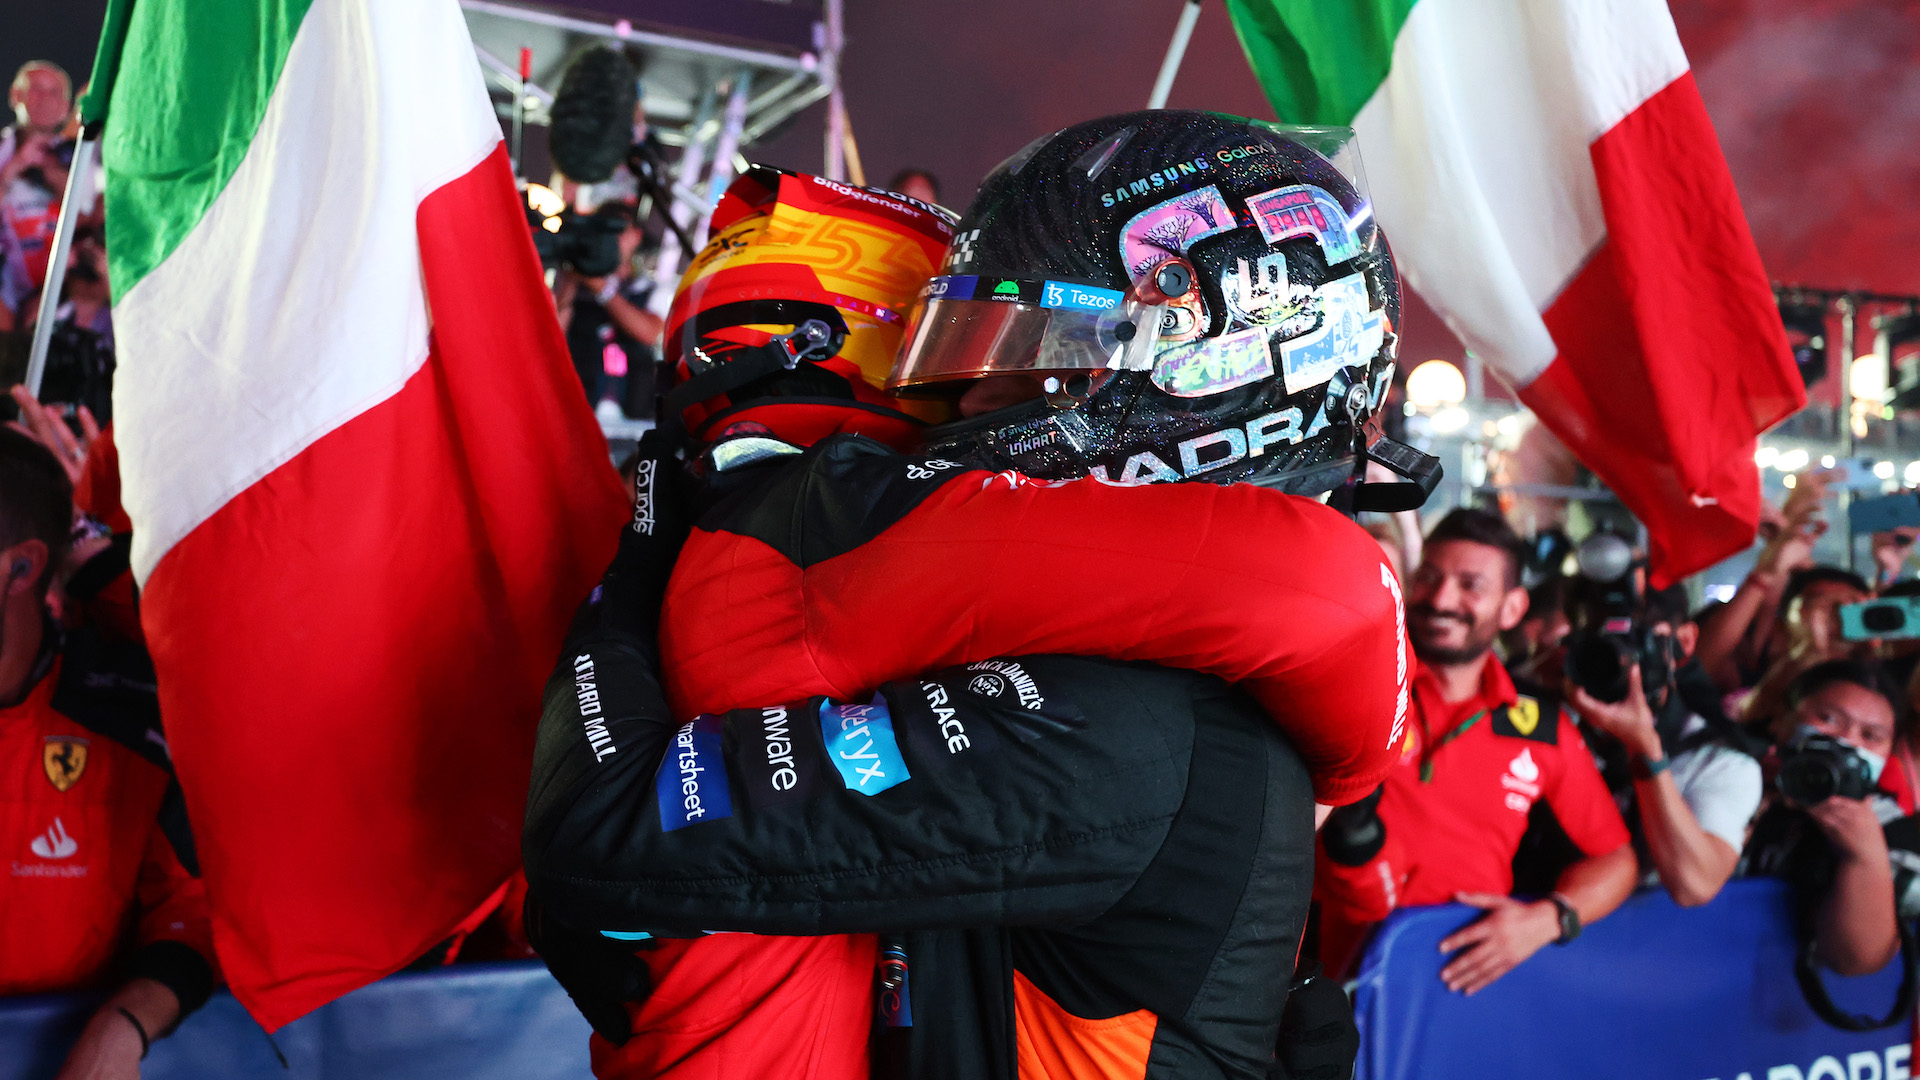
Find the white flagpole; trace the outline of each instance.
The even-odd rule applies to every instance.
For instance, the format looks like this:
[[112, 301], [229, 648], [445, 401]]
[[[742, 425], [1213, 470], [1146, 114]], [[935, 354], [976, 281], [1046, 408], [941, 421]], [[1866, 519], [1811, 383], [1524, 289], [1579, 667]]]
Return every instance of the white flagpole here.
[[1147, 109], [1161, 109], [1165, 107], [1175, 77], [1183, 59], [1201, 8], [1201, 0], [1187, 0], [1178, 22], [1162, 65], [1151, 92]]
[[96, 136], [83, 138], [76, 144], [47, 268], [25, 381], [29, 393], [37, 399], [40, 391], [52, 331], [57, 312], [76, 220], [80, 209], [80, 194], [87, 191], [91, 182], [93, 161], [99, 144]]

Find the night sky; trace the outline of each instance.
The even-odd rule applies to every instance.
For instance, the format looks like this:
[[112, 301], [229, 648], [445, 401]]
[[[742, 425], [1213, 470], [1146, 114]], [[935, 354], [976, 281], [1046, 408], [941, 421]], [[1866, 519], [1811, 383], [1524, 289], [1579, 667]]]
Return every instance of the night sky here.
[[[1673, 0], [1673, 12], [1771, 276], [1816, 285], [1920, 294], [1920, 4], [1910, 0]], [[985, 171], [1036, 136], [1086, 118], [1143, 107], [1179, 10], [1179, 0], [972, 0], [964, 4], [906, 0], [847, 0], [849, 110], [871, 183], [883, 183], [900, 167], [926, 167], [943, 181], [947, 201], [958, 206]], [[1219, 3], [1205, 7], [1169, 105], [1272, 118]], [[49, 56], [79, 71], [89, 66], [104, 0], [0, 0], [0, 72], [32, 56]], [[814, 171], [821, 165], [823, 107], [816, 107], [748, 156]], [[1458, 354], [1458, 346], [1425, 308], [1417, 304], [1407, 317], [1407, 358]]]

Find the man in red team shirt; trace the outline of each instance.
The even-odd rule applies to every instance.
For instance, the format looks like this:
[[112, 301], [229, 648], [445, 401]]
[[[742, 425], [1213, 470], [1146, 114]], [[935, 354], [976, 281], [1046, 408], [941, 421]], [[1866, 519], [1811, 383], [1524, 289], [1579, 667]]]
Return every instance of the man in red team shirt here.
[[88, 1023], [61, 1076], [134, 1076], [148, 1046], [206, 999], [214, 980], [203, 892], [176, 852], [191, 851], [179, 807], [159, 730], [151, 671], [138, 647], [85, 629], [63, 630], [46, 613], [47, 588], [68, 550], [73, 511], [71, 484], [49, 451], [19, 431], [0, 429], [0, 841], [6, 873], [0, 880], [0, 996], [117, 987]]
[[[1350, 962], [1366, 930], [1397, 907], [1461, 901], [1488, 914], [1440, 943], [1454, 957], [1440, 974], [1449, 987], [1472, 995], [1550, 943], [1563, 944], [1620, 904], [1634, 887], [1635, 859], [1624, 822], [1576, 728], [1554, 702], [1519, 692], [1491, 648], [1497, 636], [1524, 618], [1529, 597], [1518, 581], [1525, 547], [1501, 518], [1485, 511], [1465, 509], [1448, 514], [1427, 538], [1423, 560], [1406, 587], [1408, 628], [1417, 660], [1408, 728], [1398, 762], [1374, 798], [1335, 811], [1322, 838], [1315, 890], [1323, 911], [1323, 955], [1332, 967]], [[1535, 802], [1543, 798], [1584, 857], [1563, 870], [1550, 897], [1529, 902], [1513, 898], [1511, 865]]]

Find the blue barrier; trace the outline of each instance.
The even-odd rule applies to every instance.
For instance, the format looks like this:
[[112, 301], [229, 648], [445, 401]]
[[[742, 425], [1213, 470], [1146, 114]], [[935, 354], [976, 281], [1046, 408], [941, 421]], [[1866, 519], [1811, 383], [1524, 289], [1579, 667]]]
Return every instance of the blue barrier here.
[[[1454, 905], [1398, 912], [1384, 924], [1363, 961], [1354, 1003], [1363, 1041], [1358, 1080], [1408, 1080], [1437, 1077], [1632, 1078], [1639, 1080], [1909, 1080], [1909, 1024], [1857, 1035], [1824, 1024], [1806, 1005], [1793, 975], [1794, 940], [1785, 888], [1777, 881], [1737, 881], [1706, 907], [1680, 910], [1663, 892], [1639, 894], [1566, 947], [1548, 947], [1471, 999], [1451, 992], [1439, 981], [1439, 941], [1479, 913]], [[1827, 980], [1836, 1003], [1851, 1012], [1884, 1015], [1898, 987], [1898, 962], [1871, 977]]]
[[[1823, 1023], [1806, 1007], [1792, 973], [1793, 941], [1784, 889], [1776, 882], [1743, 880], [1701, 909], [1681, 910], [1659, 892], [1637, 896], [1566, 948], [1549, 947], [1472, 999], [1448, 992], [1439, 980], [1439, 941], [1478, 913], [1456, 906], [1407, 910], [1390, 918], [1369, 948], [1354, 1005], [1363, 1035], [1359, 1080], [1409, 1080], [1439, 1077], [1632, 1078], [1648, 1080], [1910, 1080], [1907, 1025], [1866, 1034], [1843, 1033]], [[588, 1076], [587, 1025], [540, 963], [464, 965], [428, 974], [395, 976], [347, 996], [284, 1028], [271, 1043], [230, 996], [220, 992], [173, 1037], [155, 1045], [142, 1080], [414, 1080], [425, 1076], [486, 1080], [577, 1080]], [[0, 1001], [0, 1080], [50, 1080], [97, 999], [63, 996]], [[1841, 1007], [1878, 1015], [1887, 1009], [1898, 981], [1898, 964], [1872, 977], [1828, 980]], [[273, 1045], [288, 1059], [282, 1070]]]
[[[589, 1077], [586, 1022], [539, 962], [461, 965], [433, 973], [395, 976], [354, 992], [283, 1028], [270, 1040], [229, 994], [220, 991], [171, 1038], [155, 1044], [141, 1071], [143, 1080], [414, 1080], [424, 1077], [456, 1077], [465, 1080], [578, 1080]], [[51, 1080], [98, 999], [78, 994], [0, 1001], [0, 1080]], [[288, 1062], [284, 1070], [275, 1056], [275, 1044]]]

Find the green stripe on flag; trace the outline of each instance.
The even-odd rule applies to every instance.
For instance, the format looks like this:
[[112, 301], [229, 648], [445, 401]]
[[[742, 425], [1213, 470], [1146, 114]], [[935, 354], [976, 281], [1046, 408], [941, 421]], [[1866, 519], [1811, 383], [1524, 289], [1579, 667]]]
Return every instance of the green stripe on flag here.
[[1349, 125], [1388, 75], [1395, 40], [1415, 0], [1226, 0], [1230, 17], [1257, 78], [1282, 123]]
[[[106, 173], [107, 233], [111, 282], [116, 303], [174, 250], [199, 222], [239, 166], [262, 119], [296, 33], [313, 0], [142, 0], [132, 6], [102, 149]], [[261, 208], [259, 213], [300, 213], [300, 207]]]

